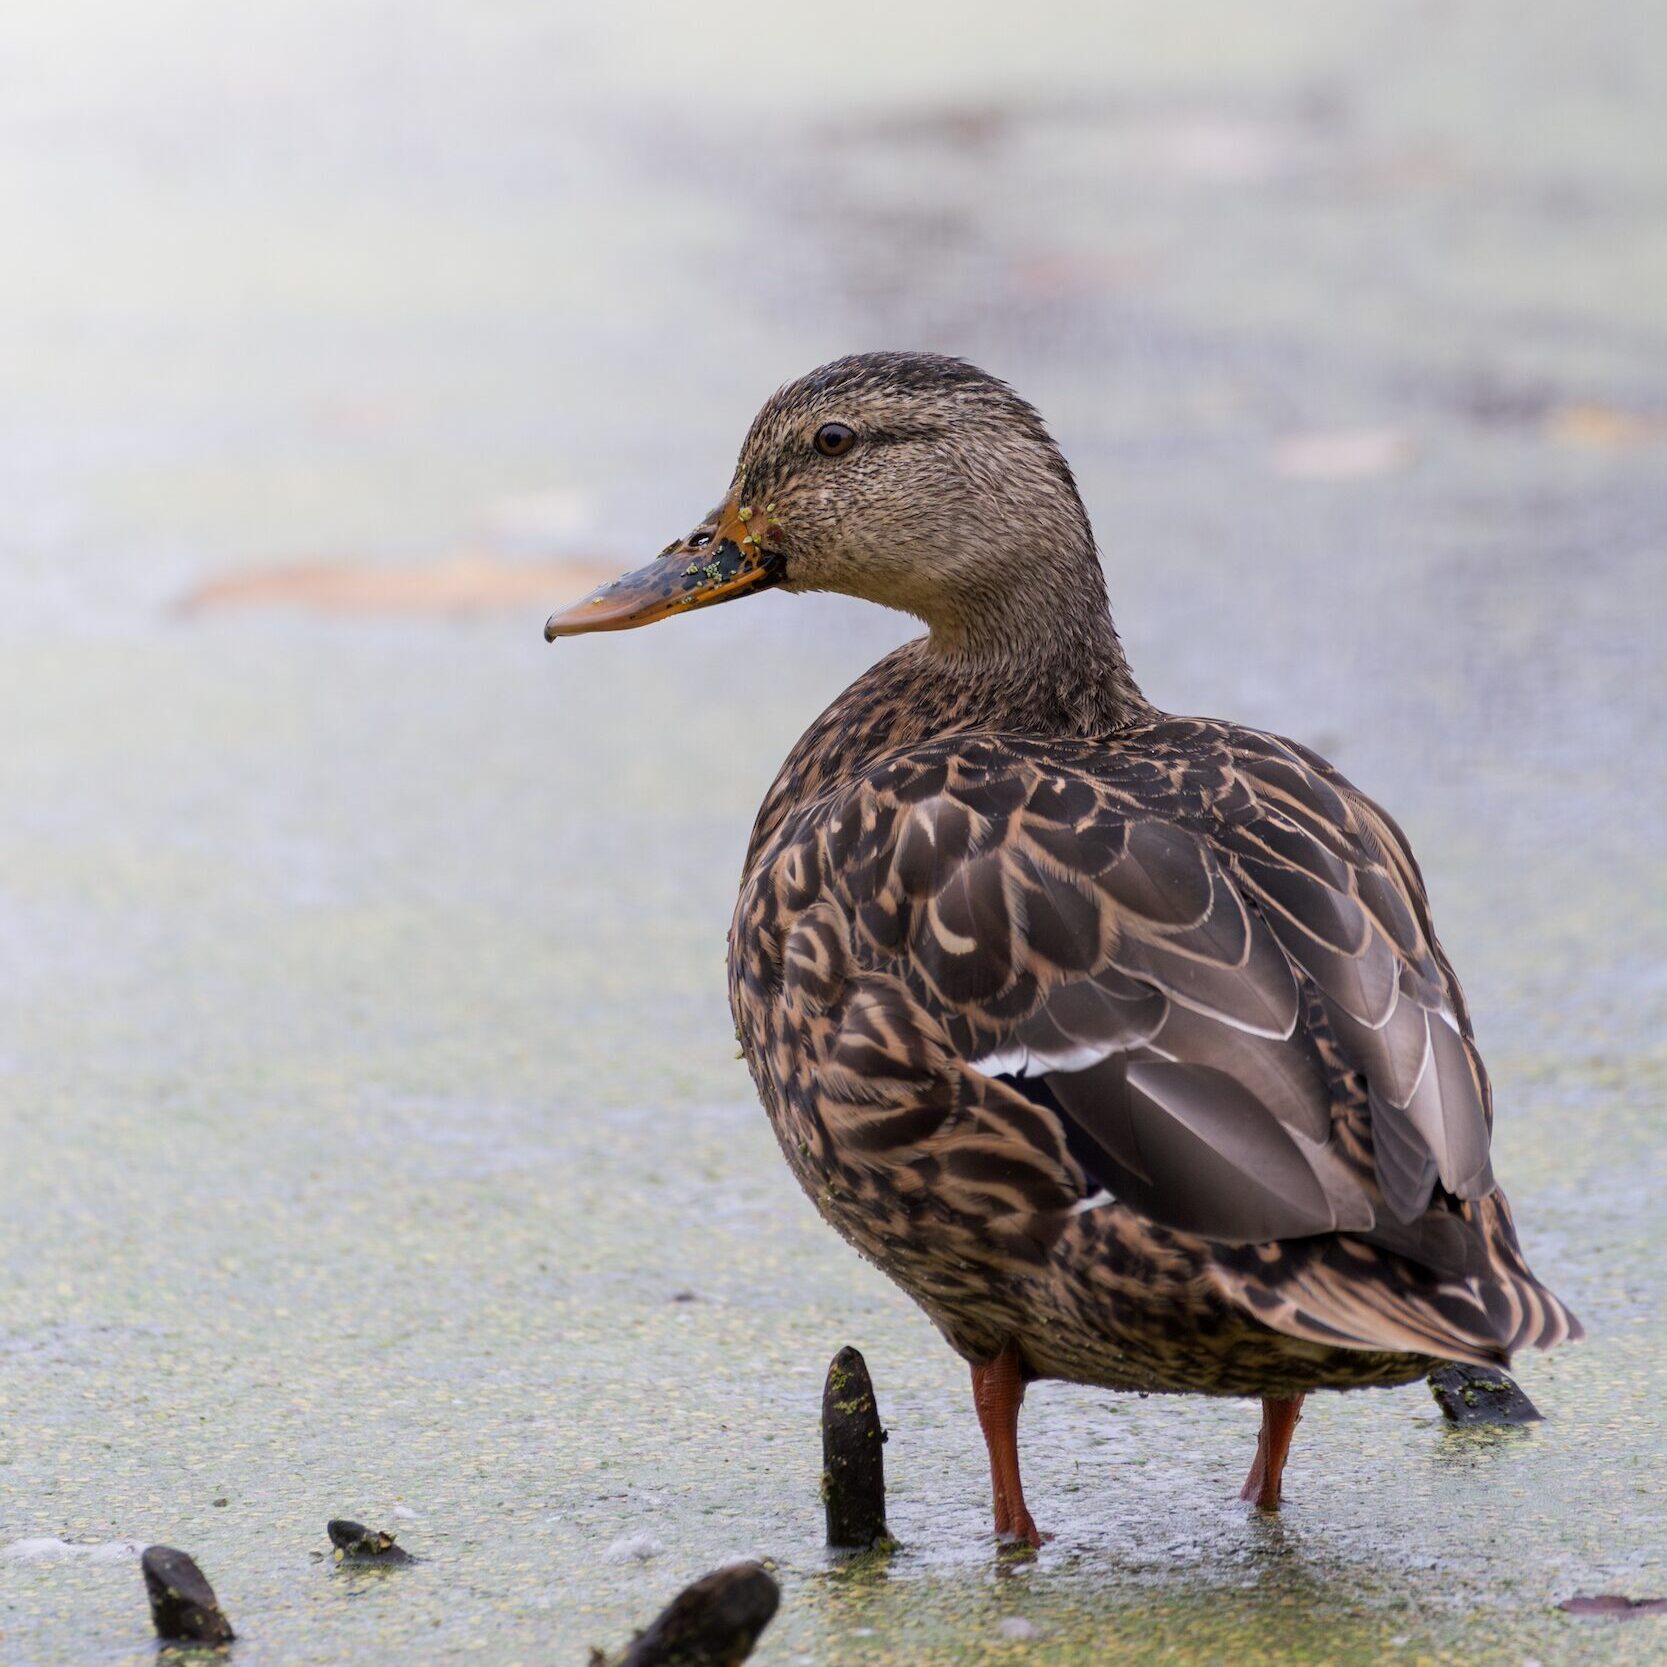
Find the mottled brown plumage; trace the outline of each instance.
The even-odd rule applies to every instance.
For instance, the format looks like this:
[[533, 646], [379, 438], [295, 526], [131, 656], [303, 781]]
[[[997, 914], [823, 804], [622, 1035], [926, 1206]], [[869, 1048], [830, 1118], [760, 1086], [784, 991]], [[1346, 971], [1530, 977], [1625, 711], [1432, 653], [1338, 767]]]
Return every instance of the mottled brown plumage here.
[[[1273, 1505], [1299, 1398], [1309, 1390], [1407, 1382], [1439, 1357], [1489, 1364], [1578, 1335], [1578, 1323], [1528, 1271], [1489, 1161], [1492, 1097], [1457, 980], [1436, 939], [1419, 870], [1396, 823], [1322, 759], [1296, 743], [1220, 721], [1162, 715], [1139, 694], [1112, 626], [1098, 557], [1069, 469], [1028, 404], [972, 366], [927, 355], [866, 355], [829, 365], [776, 394], [753, 424], [726, 504], [664, 560], [551, 622], [551, 635], [634, 624], [669, 613], [667, 572], [694, 607], [763, 585], [846, 591], [915, 613], [931, 628], [861, 676], [801, 737], [766, 797], [752, 836], [730, 939], [731, 1000], [747, 1061], [790, 1166], [830, 1224], [909, 1292], [975, 1370], [1001, 1528], [1038, 1540], [1019, 1488], [1014, 1428], [1024, 1381], [1054, 1377], [1115, 1388], [1263, 1396], [1268, 1418], [1251, 1494]], [[817, 449], [828, 422], [856, 435], [830, 456]]]

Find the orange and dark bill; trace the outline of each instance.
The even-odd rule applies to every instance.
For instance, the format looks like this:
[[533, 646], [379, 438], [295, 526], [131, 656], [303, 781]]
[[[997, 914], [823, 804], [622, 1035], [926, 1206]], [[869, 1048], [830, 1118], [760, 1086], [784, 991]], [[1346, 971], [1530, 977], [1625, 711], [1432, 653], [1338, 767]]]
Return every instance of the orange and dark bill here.
[[545, 627], [546, 641], [593, 632], [630, 629], [780, 584], [785, 575], [784, 556], [770, 546], [772, 533], [779, 531], [766, 510], [741, 503], [733, 491], [709, 522], [654, 561], [600, 587], [577, 602], [551, 616]]

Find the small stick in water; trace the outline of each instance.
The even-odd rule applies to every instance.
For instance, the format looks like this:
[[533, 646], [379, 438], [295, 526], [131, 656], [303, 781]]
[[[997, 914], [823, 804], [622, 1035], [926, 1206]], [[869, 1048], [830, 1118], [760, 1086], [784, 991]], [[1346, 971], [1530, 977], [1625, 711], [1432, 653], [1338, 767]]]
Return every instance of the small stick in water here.
[[156, 1632], [162, 1640], [217, 1644], [230, 1643], [236, 1634], [220, 1608], [212, 1588], [192, 1558], [178, 1549], [154, 1544], [142, 1552], [141, 1567]]
[[1433, 1396], [1448, 1421], [1461, 1426], [1496, 1425], [1516, 1426], [1543, 1420], [1540, 1413], [1514, 1380], [1501, 1371], [1448, 1361], [1429, 1372], [1427, 1380]]
[[758, 1562], [742, 1562], [715, 1570], [683, 1590], [646, 1630], [633, 1640], [617, 1667], [736, 1667], [748, 1657], [779, 1605], [779, 1587], [771, 1575]]
[[885, 1518], [885, 1485], [882, 1447], [887, 1438], [879, 1418], [872, 1383], [862, 1354], [850, 1346], [842, 1348], [829, 1365], [822, 1405], [823, 1466], [822, 1489], [830, 1547], [865, 1550], [890, 1541]]

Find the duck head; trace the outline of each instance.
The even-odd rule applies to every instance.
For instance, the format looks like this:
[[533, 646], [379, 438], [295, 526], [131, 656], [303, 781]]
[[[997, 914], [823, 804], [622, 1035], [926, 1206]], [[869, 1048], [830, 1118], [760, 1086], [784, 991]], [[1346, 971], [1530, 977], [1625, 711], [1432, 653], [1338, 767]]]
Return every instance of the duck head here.
[[871, 353], [839, 359], [782, 388], [764, 405], [747, 435], [726, 498], [688, 536], [670, 544], [655, 561], [602, 587], [549, 619], [546, 639], [632, 628], [771, 588], [848, 593], [924, 619], [940, 647], [969, 649], [986, 635], [1009, 642], [1023, 622], [1043, 631], [1062, 606], [1106, 613], [1104, 584], [1089, 527], [1070, 469], [1033, 408], [1004, 383], [960, 359], [920, 353]]

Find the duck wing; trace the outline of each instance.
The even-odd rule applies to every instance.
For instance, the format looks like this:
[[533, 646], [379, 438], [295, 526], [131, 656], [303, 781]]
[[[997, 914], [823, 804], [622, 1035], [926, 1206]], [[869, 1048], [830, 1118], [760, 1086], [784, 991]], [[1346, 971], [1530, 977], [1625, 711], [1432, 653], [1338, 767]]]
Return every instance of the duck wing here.
[[[1387, 815], [1314, 754], [1279, 738], [1203, 720], [1166, 720], [1096, 743], [962, 735], [899, 753], [783, 828], [777, 856], [831, 908], [840, 955], [889, 986], [971, 1074], [1011, 1090], [982, 1095], [987, 1120], [1018, 1099], [1052, 1114], [1084, 1179], [1076, 1208], [1112, 1199], [1163, 1227], [1209, 1241], [1235, 1294], [1281, 1330], [1361, 1344], [1460, 1355], [1466, 1335], [1485, 1340], [1489, 1357], [1519, 1341], [1554, 1341], [1574, 1324], [1549, 1295], [1532, 1313], [1488, 1314], [1488, 1286], [1517, 1277], [1500, 1260], [1521, 1262], [1503, 1207], [1492, 1209], [1491, 1096], [1458, 984], [1433, 934], [1421, 879], [1403, 836]], [[1463, 1292], [1465, 1310], [1416, 1326], [1361, 1290], [1374, 1283], [1364, 1257]], [[1354, 1254], [1245, 1258], [1236, 1249], [1346, 1235]], [[1030, 1137], [1017, 1130], [1006, 1144], [1013, 1161], [1034, 1162]]]

